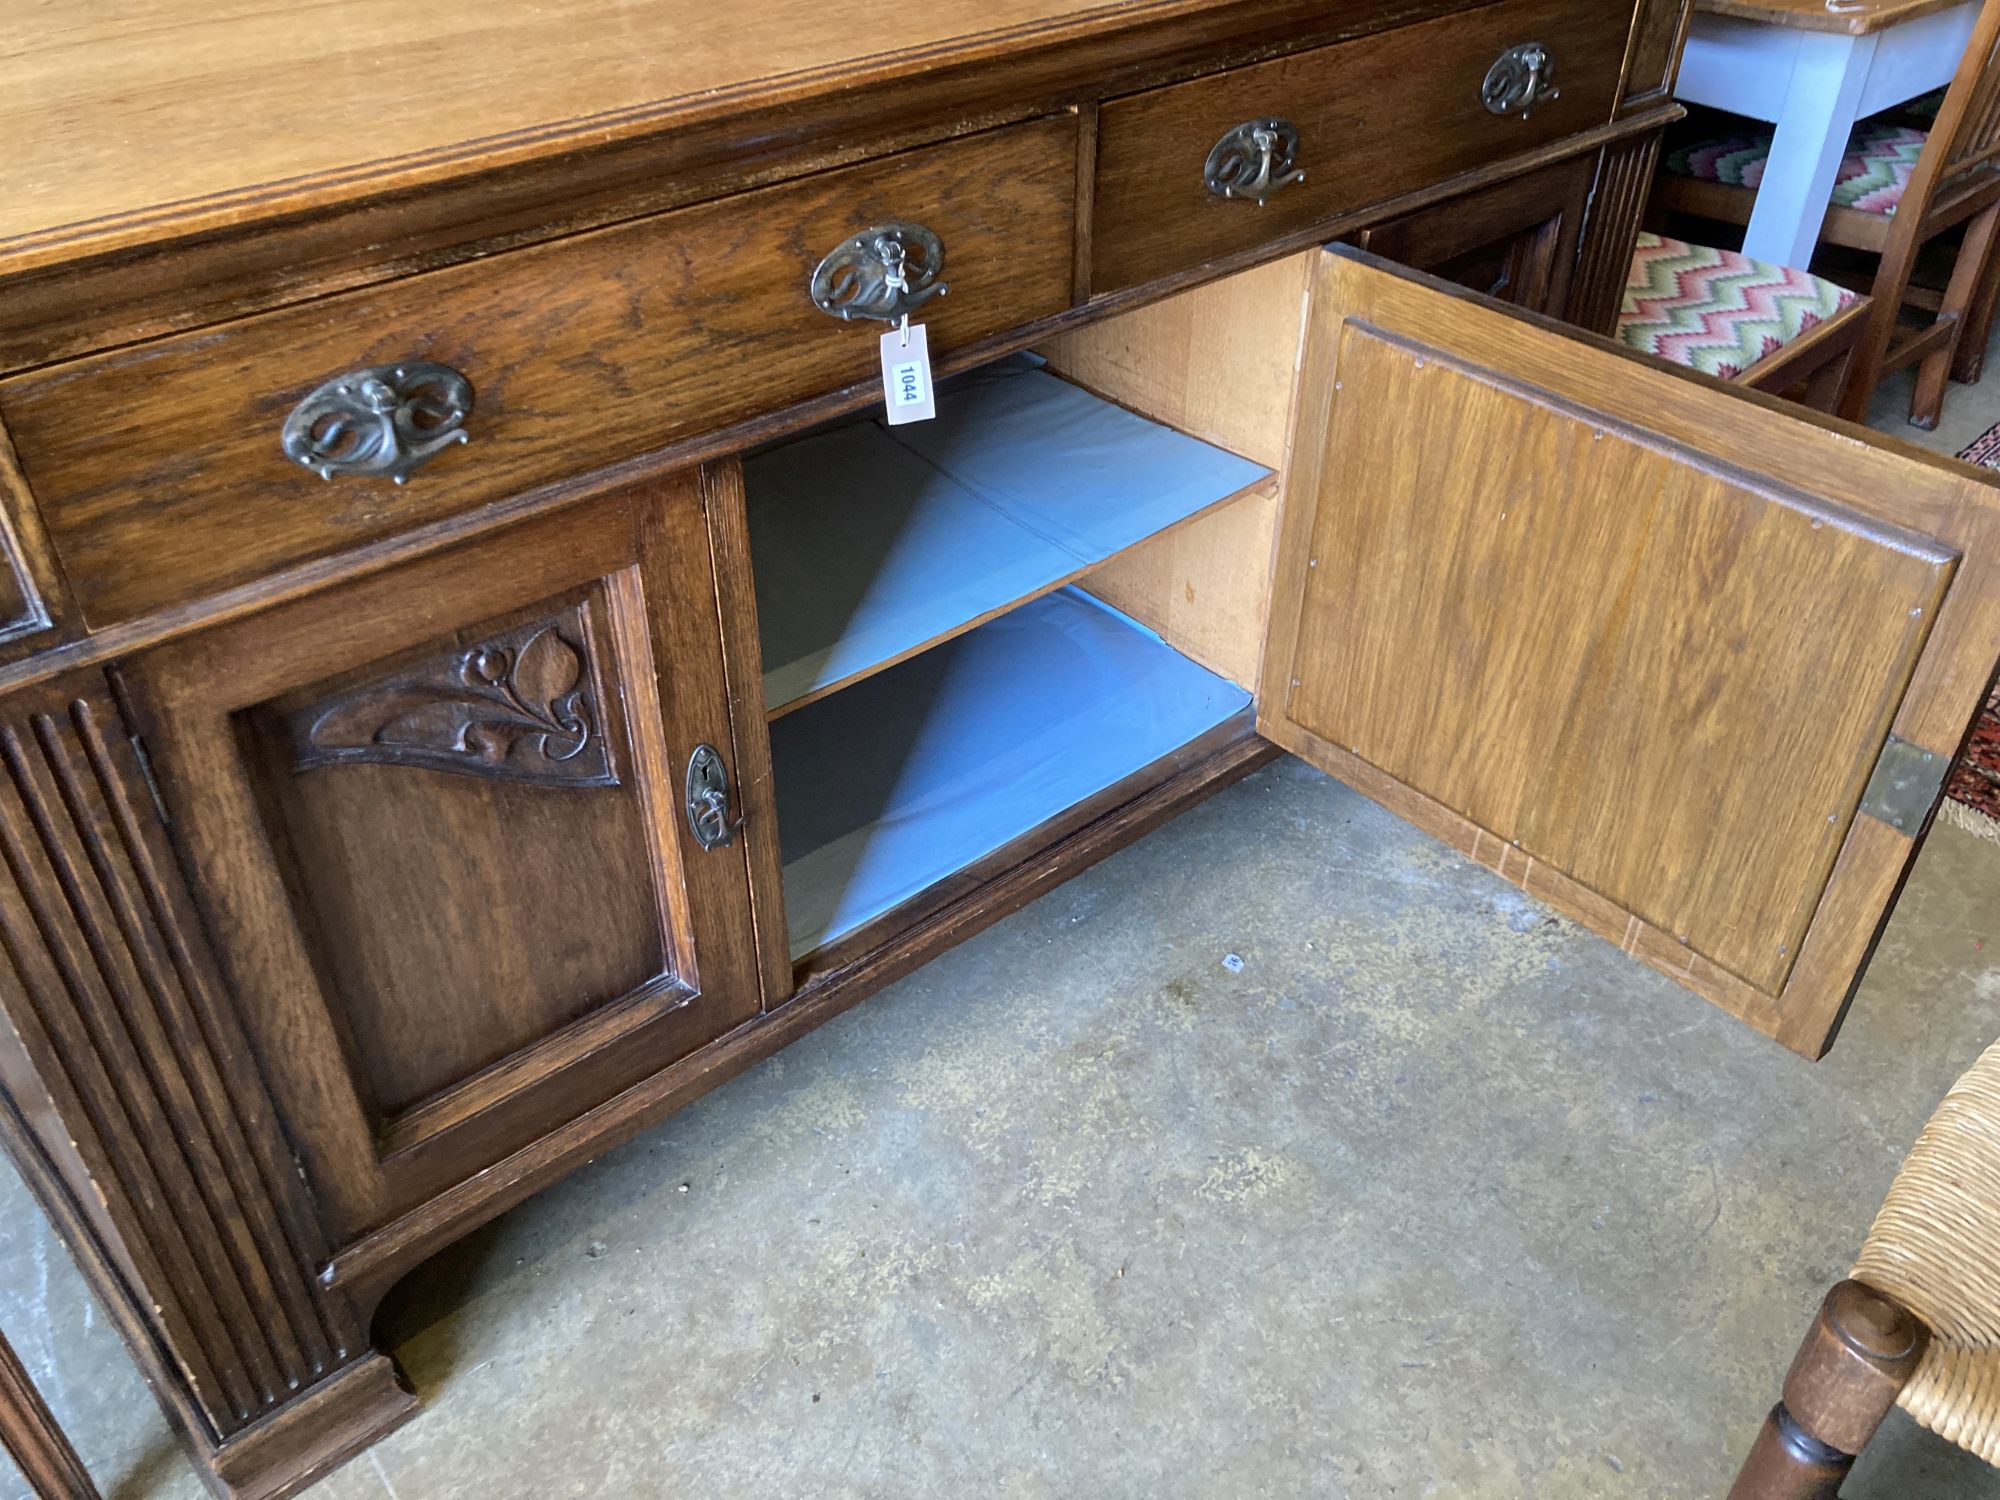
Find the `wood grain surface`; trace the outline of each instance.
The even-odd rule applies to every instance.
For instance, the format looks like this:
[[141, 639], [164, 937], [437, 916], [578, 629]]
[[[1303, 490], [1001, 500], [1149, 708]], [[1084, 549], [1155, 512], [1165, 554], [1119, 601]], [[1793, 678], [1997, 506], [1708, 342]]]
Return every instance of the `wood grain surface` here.
[[100, 1500], [100, 1492], [10, 1343], [0, 1335], [0, 1449], [5, 1449], [36, 1500]]
[[1260, 722], [1265, 733], [1384, 799], [1800, 1050], [1818, 1052], [1830, 1034], [1913, 842], [1857, 809], [1888, 732], [1948, 755], [1956, 749], [2000, 650], [1999, 542], [1989, 487], [1959, 470], [1917, 463], [1478, 303], [1335, 251], [1317, 278]]
[[[0, 385], [0, 410], [87, 619], [98, 626], [479, 504], [865, 379], [878, 366], [877, 323], [845, 323], [818, 310], [808, 294], [813, 267], [844, 238], [892, 218], [919, 221], [941, 236], [950, 294], [925, 306], [934, 355], [1070, 303], [1075, 121], [1060, 116], [705, 206], [19, 377]], [[434, 460], [400, 487], [381, 477], [322, 479], [284, 458], [277, 439], [287, 411], [316, 386], [348, 370], [416, 358], [445, 363], [467, 375], [476, 393], [469, 443]]]
[[1082, 385], [1140, 413], [1256, 460], [1277, 472], [1265, 490], [1115, 556], [1089, 578], [1086, 589], [1149, 626], [1184, 654], [1251, 690], [1256, 686], [1268, 611], [1273, 546], [1292, 429], [1292, 397], [1306, 282], [1318, 256], [1312, 252], [1275, 261], [1051, 341], [1043, 350], [1055, 368]]
[[1691, 0], [1641, 0], [1627, 57], [1621, 112], [1630, 113], [1669, 96], [1678, 70], [1684, 39], [1694, 8]]
[[[686, 831], [681, 774], [696, 744], [732, 745], [699, 477], [693, 472], [609, 491], [573, 510], [335, 593], [307, 599], [145, 656], [129, 668], [134, 698], [150, 722], [160, 782], [227, 939], [222, 948], [282, 1111], [305, 1124], [295, 1136], [322, 1211], [338, 1235], [354, 1234], [404, 1210], [760, 1012], [762, 1000], [743, 843], [704, 853]], [[592, 650], [610, 732], [620, 734], [618, 788], [520, 785], [405, 766], [357, 765], [274, 778], [256, 725], [332, 685], [373, 680], [441, 639], [480, 640], [495, 623], [545, 613], [582, 594], [601, 612]]]
[[[1127, 0], [1055, 20], [973, 35], [913, 51], [899, 48], [907, 28], [888, 26], [871, 43], [866, 25], [829, 20], [856, 44], [857, 61], [687, 96], [411, 155], [375, 159], [367, 132], [333, 111], [329, 151], [357, 166], [249, 182], [219, 195], [161, 204], [150, 193], [159, 141], [147, 135], [113, 143], [140, 158], [122, 178], [130, 206], [115, 215], [0, 241], [0, 371], [21, 368], [440, 267], [1046, 114], [1075, 108], [1087, 115], [1097, 101], [1467, 8], [1471, 0]], [[229, 111], [230, 90], [189, 83], [177, 104], [236, 161], [241, 117]], [[409, 97], [416, 68], [390, 67], [372, 57], [343, 88], [391, 87]], [[603, 9], [572, 4], [552, 8], [587, 28]], [[233, 57], [227, 36], [214, 38], [211, 64], [226, 75]], [[313, 8], [315, 19], [361, 8], [330, 0]], [[79, 0], [51, 0], [41, 10], [60, 14]], [[724, 29], [736, 23], [705, 13], [703, 25]]]
[[[1100, 111], [1097, 201], [1093, 226], [1093, 289], [1100, 293], [1147, 281], [1470, 168], [1520, 153], [1609, 119], [1617, 97], [1633, 15], [1629, 8], [1577, 0], [1503, 0], [1488, 7], [1109, 103]], [[1281, 117], [1299, 127], [1304, 179], [1281, 189], [1264, 204], [1218, 197], [1206, 187], [1202, 169], [1211, 149], [1233, 126], [1262, 117]], [[1513, 45], [1544, 41], [1554, 58], [1562, 95], [1524, 116], [1498, 116], [1485, 109], [1480, 90], [1490, 67]]]
[[1598, 165], [1594, 158], [1584, 157], [1558, 163], [1428, 209], [1371, 227], [1355, 239], [1360, 247], [1397, 263], [1434, 274], [1517, 307], [1562, 318], [1567, 313], [1579, 242]]
[[235, 1003], [173, 851], [128, 722], [101, 674], [82, 674], [12, 698], [0, 723], [0, 927], [10, 981], [1, 994], [9, 1053], [34, 1069], [48, 1103], [32, 1121], [42, 1145], [137, 1295], [148, 1325], [177, 1351], [178, 1376], [211, 1431], [232, 1434], [365, 1353], [365, 1321], [313, 1279], [328, 1249], [235, 1016]]
[[554, 126], [605, 127], [636, 110], [732, 92], [796, 75], [849, 70], [899, 54], [913, 59], [983, 35], [1024, 31], [1130, 7], [1105, 0], [932, 0], [870, 26], [851, 9], [808, 0], [749, 0], [722, 11], [681, 0], [624, 0], [615, 4], [550, 4], [535, 0], [444, 0], [417, 7], [386, 0], [332, 0], [305, 8], [236, 0], [189, 6], [177, 0], [133, 0], [110, 7], [85, 0], [28, 0], [0, 8], [0, 137], [10, 142], [0, 174], [0, 242], [158, 206], [482, 143], [496, 149], [511, 137]]
[[1695, 11], [1800, 29], [1863, 35], [1952, 8], [1964, 0], [1838, 0], [1832, 5], [1826, 0], [1694, 0]]

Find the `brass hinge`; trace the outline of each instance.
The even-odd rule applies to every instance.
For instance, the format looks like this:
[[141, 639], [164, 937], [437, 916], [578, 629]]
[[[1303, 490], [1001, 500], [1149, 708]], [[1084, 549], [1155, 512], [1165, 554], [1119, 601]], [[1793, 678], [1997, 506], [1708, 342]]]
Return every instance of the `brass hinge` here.
[[1884, 745], [1862, 799], [1859, 811], [1914, 837], [1940, 797], [1951, 757], [1927, 750], [1891, 734]]

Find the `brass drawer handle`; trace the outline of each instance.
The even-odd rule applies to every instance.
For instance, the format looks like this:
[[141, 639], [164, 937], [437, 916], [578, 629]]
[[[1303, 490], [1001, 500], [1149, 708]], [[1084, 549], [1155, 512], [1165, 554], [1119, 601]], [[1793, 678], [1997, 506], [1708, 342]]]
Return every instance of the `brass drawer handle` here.
[[925, 226], [906, 222], [893, 222], [869, 228], [841, 243], [818, 264], [809, 283], [812, 300], [822, 311], [847, 321], [856, 317], [898, 322], [932, 297], [945, 295], [949, 288], [940, 279], [945, 253], [940, 238]]
[[1298, 128], [1289, 121], [1273, 117], [1245, 122], [1232, 129], [1214, 145], [1204, 165], [1204, 182], [1217, 197], [1254, 200], [1260, 207], [1277, 191], [1304, 178], [1305, 172], [1296, 166], [1302, 141]]
[[402, 485], [413, 471], [446, 448], [470, 441], [463, 425], [473, 408], [473, 389], [465, 376], [448, 366], [424, 361], [352, 370], [324, 384], [300, 401], [285, 420], [280, 441], [286, 455], [329, 481], [337, 475], [386, 476]]
[[1538, 105], [1558, 99], [1561, 92], [1555, 81], [1555, 67], [1552, 52], [1540, 42], [1518, 44], [1504, 52], [1488, 72], [1482, 86], [1481, 97], [1487, 110], [1497, 115], [1518, 115], [1524, 118]]

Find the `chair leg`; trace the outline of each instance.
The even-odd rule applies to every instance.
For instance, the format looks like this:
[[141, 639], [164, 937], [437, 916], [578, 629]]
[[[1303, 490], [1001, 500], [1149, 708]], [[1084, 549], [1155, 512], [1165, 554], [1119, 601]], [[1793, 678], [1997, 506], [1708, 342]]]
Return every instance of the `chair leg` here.
[[0, 1337], [0, 1444], [12, 1458], [38, 1500], [99, 1500], [98, 1491], [11, 1347]]
[[2000, 239], [1996, 239], [1995, 249], [1988, 254], [1983, 272], [1966, 314], [1964, 327], [1952, 365], [1952, 379], [1962, 384], [1976, 384], [1983, 373], [1984, 360], [1990, 341], [1997, 302], [2000, 302]]
[[1919, 362], [1911, 406], [1911, 423], [1921, 429], [1934, 429], [1940, 417], [1946, 383], [1968, 331], [1968, 319], [1985, 281], [1994, 246], [1996, 226], [2000, 226], [2000, 204], [1978, 214], [1967, 226], [1961, 248], [1937, 314], [1939, 321], [1950, 320], [1955, 327], [1948, 341]]
[[1851, 373], [1838, 415], [1855, 423], [1865, 421], [1875, 386], [1880, 380], [1900, 307], [1902, 286], [1907, 274], [1907, 265], [1902, 276], [1891, 278], [1886, 274], [1878, 276], [1867, 313], [1867, 322], [1851, 356]]
[[1836, 1500], [1840, 1484], [1916, 1369], [1930, 1337], [1927, 1328], [1904, 1307], [1863, 1284], [1850, 1279], [1829, 1291], [1786, 1377], [1781, 1400], [1766, 1419], [1729, 1495], [1729, 1500]]

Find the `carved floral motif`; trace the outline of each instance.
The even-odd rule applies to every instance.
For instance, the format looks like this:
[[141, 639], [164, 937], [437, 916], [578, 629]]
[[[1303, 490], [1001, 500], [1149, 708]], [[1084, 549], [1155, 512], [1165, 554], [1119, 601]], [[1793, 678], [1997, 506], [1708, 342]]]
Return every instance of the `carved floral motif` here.
[[469, 647], [461, 646], [383, 678], [333, 694], [289, 716], [298, 770], [354, 762], [417, 766], [459, 773], [566, 786], [614, 786], [618, 782], [607, 754], [592, 697], [580, 605], [557, 620], [538, 620]]

